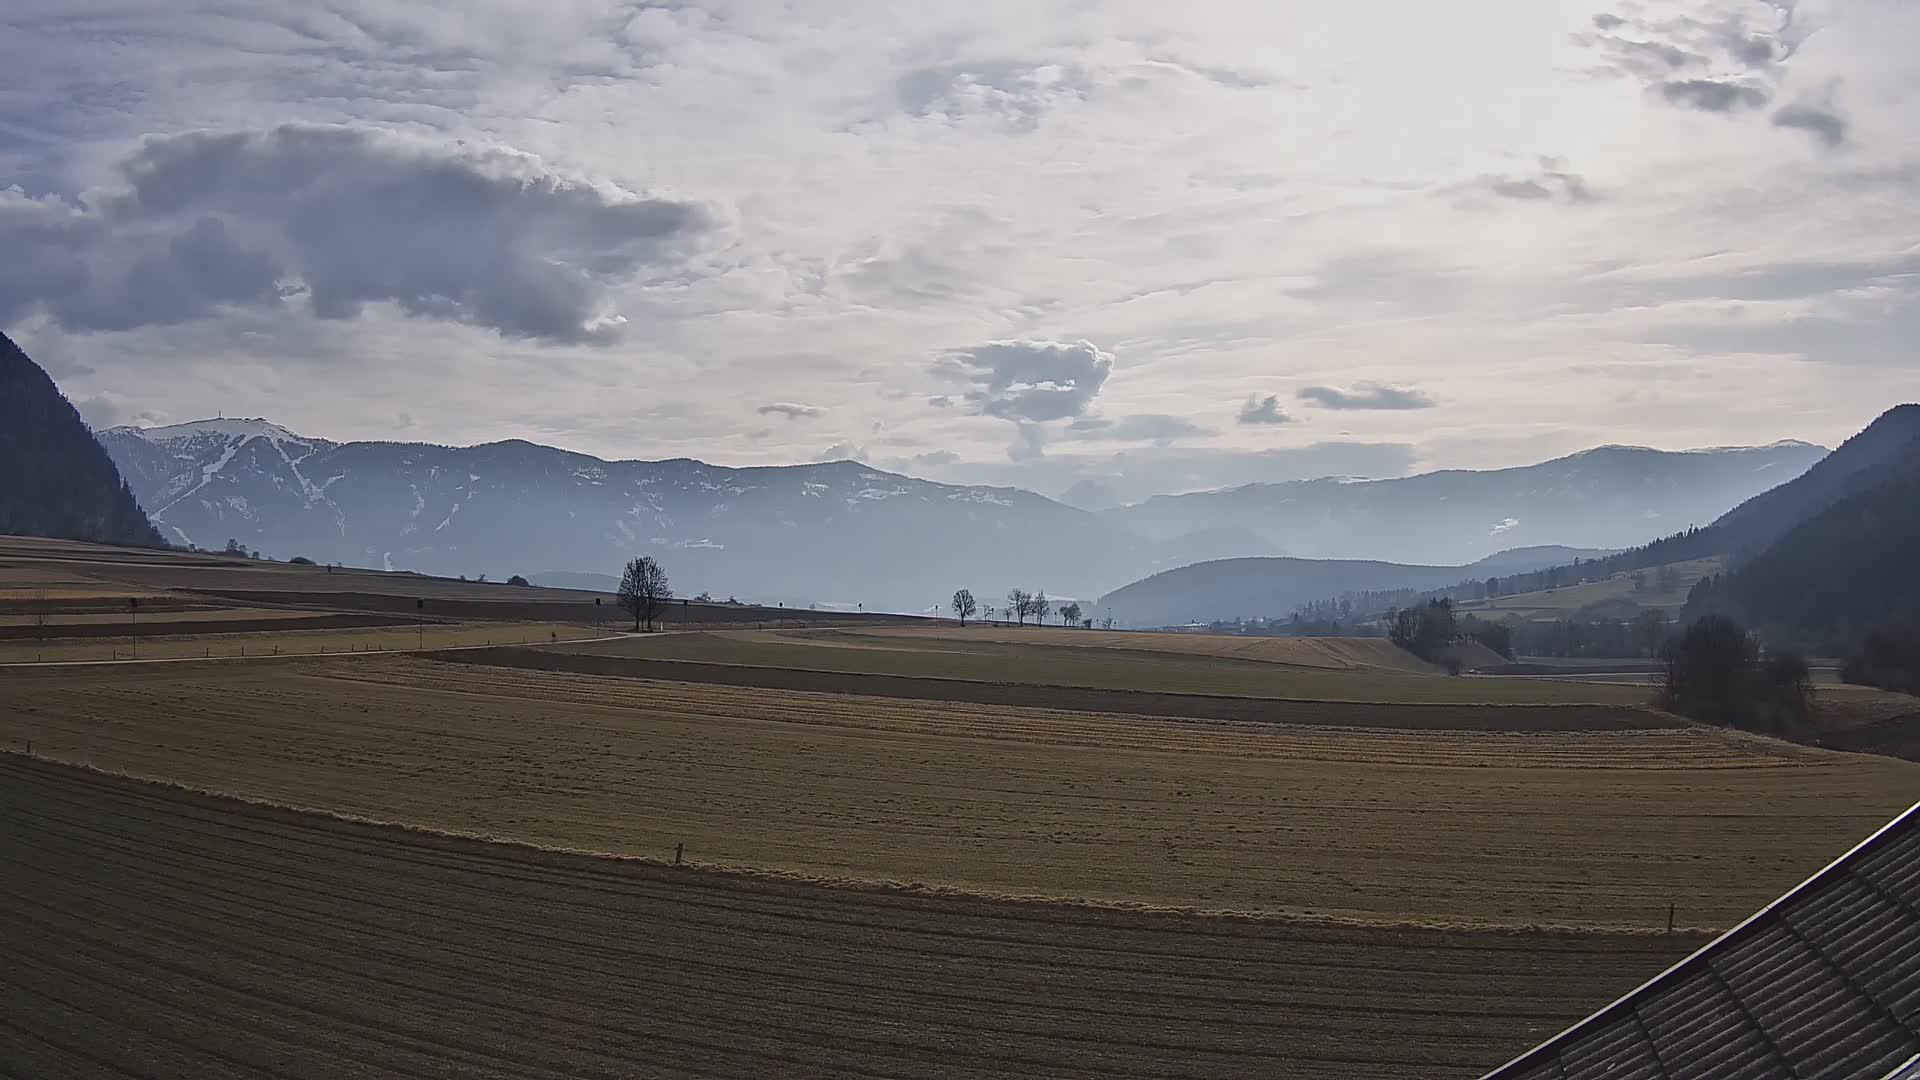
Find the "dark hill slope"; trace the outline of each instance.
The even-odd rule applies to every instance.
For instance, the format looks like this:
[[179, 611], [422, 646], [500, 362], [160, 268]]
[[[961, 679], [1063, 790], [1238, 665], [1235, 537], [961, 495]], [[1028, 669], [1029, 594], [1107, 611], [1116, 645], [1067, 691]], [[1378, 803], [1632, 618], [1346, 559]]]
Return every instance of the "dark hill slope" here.
[[1920, 404], [1903, 404], [1887, 411], [1800, 476], [1745, 501], [1718, 519], [1711, 528], [1722, 553], [1735, 555], [1756, 554], [1800, 524], [1816, 517], [1825, 509], [1859, 493], [1868, 492], [1904, 475], [1911, 476], [1920, 461]]
[[1849, 480], [1878, 476], [1878, 482], [1819, 509], [1725, 577], [1701, 606], [1726, 611], [1764, 630], [1770, 638], [1796, 640], [1817, 646], [1844, 647], [1864, 631], [1887, 624], [1920, 625], [1920, 440], [1910, 445], [1904, 459], [1888, 459], [1872, 470], [1852, 473]]
[[10, 339], [0, 333], [0, 533], [52, 537], [135, 546], [161, 546], [161, 539], [138, 505], [109, 456], [47, 374]]

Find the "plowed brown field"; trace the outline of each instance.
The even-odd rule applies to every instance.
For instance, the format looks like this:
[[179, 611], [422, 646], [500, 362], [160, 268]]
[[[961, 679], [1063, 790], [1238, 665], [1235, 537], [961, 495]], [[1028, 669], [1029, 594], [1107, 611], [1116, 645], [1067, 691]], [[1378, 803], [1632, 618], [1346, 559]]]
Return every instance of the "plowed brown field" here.
[[1700, 940], [1689, 935], [1519, 934], [1332, 928], [846, 891], [464, 841], [232, 803], [0, 754], [0, 1074], [47, 1080], [129, 1075], [168, 1080], [286, 1077], [861, 1078], [1347, 1078], [1466, 1077], [1483, 1071], [1657, 970]]
[[1039, 896], [1194, 909], [1259, 910], [1408, 922], [1664, 926], [1667, 903], [1677, 903], [1681, 925], [1726, 925], [1757, 908], [1914, 800], [1920, 765], [1809, 749], [1703, 729], [1547, 733], [1413, 732], [1200, 722], [562, 675], [377, 656], [351, 660], [93, 669], [10, 671], [0, 681], [0, 738], [52, 757], [284, 803], [554, 846], [663, 857], [685, 842], [689, 858], [710, 865], [782, 871], [815, 878], [918, 883], [990, 896]]

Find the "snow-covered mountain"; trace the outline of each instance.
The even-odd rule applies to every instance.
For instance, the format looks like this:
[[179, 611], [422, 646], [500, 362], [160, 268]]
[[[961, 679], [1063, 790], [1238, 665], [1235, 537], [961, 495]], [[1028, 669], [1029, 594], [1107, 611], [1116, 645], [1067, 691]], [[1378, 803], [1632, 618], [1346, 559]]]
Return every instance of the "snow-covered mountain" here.
[[218, 549], [230, 539], [272, 555], [467, 576], [570, 571], [616, 575], [627, 557], [650, 553], [661, 559], [681, 593], [704, 591], [767, 602], [863, 604], [899, 610], [928, 609], [964, 585], [988, 598], [1018, 583], [1082, 597], [1166, 563], [1156, 546], [1100, 528], [1092, 515], [1018, 489], [942, 485], [849, 462], [733, 469], [690, 460], [610, 461], [517, 440], [463, 448], [397, 443], [339, 443], [299, 436], [266, 421], [223, 419], [146, 429], [119, 427], [99, 434], [160, 530], [170, 541]]
[[1797, 477], [1827, 454], [1825, 447], [1788, 440], [1765, 446], [1672, 451], [1626, 446], [1605, 446], [1529, 466], [1485, 471], [1449, 470], [1381, 481], [1327, 478], [1161, 497], [1099, 513], [1110, 526], [1154, 540], [1206, 530], [1244, 530], [1290, 556], [1319, 559], [1368, 559], [1417, 564], [1467, 564], [1498, 549], [1549, 545], [1625, 549], [1697, 524], [1704, 526], [1744, 500]]
[[[155, 428], [114, 427], [98, 435], [161, 533], [170, 541], [218, 549], [230, 539], [271, 555], [466, 576], [567, 573], [616, 575], [627, 557], [653, 553], [665, 563], [677, 589], [758, 600], [924, 611], [966, 586], [987, 603], [1015, 585], [1085, 599], [1162, 570], [1208, 560], [1252, 556], [1323, 556], [1423, 564], [1471, 562], [1506, 549], [1535, 545], [1626, 547], [1717, 516], [1743, 499], [1799, 474], [1825, 451], [1803, 443], [1678, 453], [1609, 447], [1521, 469], [1442, 472], [1395, 480], [1330, 479], [1167, 497], [1093, 514], [1019, 489], [939, 484], [850, 462], [732, 469], [691, 460], [610, 461], [517, 440], [462, 448], [379, 442], [340, 443], [302, 436], [261, 419], [219, 419]], [[1547, 565], [1529, 554], [1526, 569]]]

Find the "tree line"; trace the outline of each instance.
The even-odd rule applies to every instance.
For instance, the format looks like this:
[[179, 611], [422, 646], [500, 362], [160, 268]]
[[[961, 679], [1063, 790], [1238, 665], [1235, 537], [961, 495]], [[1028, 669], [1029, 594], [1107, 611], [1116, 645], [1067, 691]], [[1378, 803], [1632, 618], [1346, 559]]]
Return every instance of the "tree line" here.
[[[1016, 588], [1008, 592], [1004, 609], [987, 604], [983, 609], [970, 589], [962, 588], [953, 593], [949, 606], [963, 626], [976, 615], [989, 621], [1007, 621], [1023, 627], [1030, 619], [1036, 626], [1043, 625], [1050, 614], [1058, 615], [1061, 625], [1092, 628], [1093, 620], [1086, 617], [1081, 604], [1075, 601], [1057, 605], [1045, 595], [1044, 590], [1032, 591]], [[1112, 628], [1110, 619], [1107, 628]]]

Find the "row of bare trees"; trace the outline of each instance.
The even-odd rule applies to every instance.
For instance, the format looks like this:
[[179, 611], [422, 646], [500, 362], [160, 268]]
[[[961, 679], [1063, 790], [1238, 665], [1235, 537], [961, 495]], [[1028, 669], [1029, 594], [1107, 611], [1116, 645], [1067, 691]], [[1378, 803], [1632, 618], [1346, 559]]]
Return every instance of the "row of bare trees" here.
[[1058, 616], [1063, 626], [1084, 625], [1082, 608], [1078, 601], [1057, 605], [1048, 598], [1043, 590], [1032, 592], [1018, 588], [1008, 591], [1006, 608], [997, 608], [991, 605], [981, 608], [971, 590], [963, 588], [955, 592], [949, 605], [963, 626], [977, 615], [990, 621], [997, 620], [1014, 621], [1018, 625], [1024, 625], [1030, 620], [1036, 625], [1042, 625], [1050, 613]]

